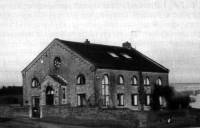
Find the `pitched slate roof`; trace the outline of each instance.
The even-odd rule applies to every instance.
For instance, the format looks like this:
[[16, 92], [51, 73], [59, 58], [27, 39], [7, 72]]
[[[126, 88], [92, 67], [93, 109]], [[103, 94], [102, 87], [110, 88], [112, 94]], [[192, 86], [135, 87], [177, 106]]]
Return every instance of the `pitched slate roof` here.
[[[72, 50], [91, 63], [97, 68], [106, 69], [128, 70], [135, 71], [140, 71], [159, 72], [168, 73], [169, 71], [168, 69], [159, 64], [147, 57], [141, 53], [134, 49], [128, 49], [123, 47], [94, 44], [92, 43], [88, 44], [81, 42], [76, 42], [68, 41], [57, 39], [60, 42]], [[114, 57], [108, 53], [113, 53], [117, 55], [119, 57]], [[122, 55], [122, 54], [126, 54], [132, 58], [127, 58]]]

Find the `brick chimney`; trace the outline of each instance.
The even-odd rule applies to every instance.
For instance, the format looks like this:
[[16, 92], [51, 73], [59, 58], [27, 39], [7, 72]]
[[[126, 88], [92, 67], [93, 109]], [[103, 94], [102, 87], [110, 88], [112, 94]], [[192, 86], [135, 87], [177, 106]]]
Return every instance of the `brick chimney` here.
[[86, 38], [85, 44], [90, 44], [90, 41], [87, 39]]
[[128, 41], [122, 44], [123, 47], [128, 49], [132, 49], [131, 43], [129, 43]]

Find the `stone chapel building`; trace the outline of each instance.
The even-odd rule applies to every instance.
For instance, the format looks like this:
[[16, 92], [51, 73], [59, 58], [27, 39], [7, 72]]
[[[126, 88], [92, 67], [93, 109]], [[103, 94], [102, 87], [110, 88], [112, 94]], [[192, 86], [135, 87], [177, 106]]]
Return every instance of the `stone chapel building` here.
[[150, 110], [150, 97], [154, 85], [157, 84], [163, 86], [168, 85], [168, 76], [169, 70], [131, 47], [131, 43], [125, 42], [122, 47], [96, 44], [91, 43], [87, 40], [84, 42], [75, 42], [55, 39], [22, 71], [23, 83], [23, 103], [26, 107], [28, 105], [34, 106], [49, 105], [70, 105], [74, 107], [78, 106], [82, 106], [90, 104], [100, 104], [103, 106], [110, 106], [120, 108], [129, 108], [133, 110], [139, 110], [140, 103], [139, 99], [138, 90], [141, 86], [144, 86], [146, 100], [144, 108], [146, 110]]

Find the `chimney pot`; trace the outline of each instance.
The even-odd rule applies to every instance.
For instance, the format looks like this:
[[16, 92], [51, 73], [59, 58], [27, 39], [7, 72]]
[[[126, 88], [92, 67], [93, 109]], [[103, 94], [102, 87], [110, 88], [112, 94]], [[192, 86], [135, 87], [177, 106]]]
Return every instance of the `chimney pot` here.
[[126, 42], [122, 44], [123, 47], [128, 49], [132, 49], [131, 42], [130, 44], [127, 40]]
[[86, 38], [85, 44], [90, 44], [90, 41], [87, 39]]

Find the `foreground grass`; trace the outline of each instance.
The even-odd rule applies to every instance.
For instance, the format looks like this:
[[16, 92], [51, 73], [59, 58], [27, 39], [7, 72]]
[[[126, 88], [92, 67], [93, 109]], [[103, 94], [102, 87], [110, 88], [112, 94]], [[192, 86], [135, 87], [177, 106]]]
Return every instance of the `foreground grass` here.
[[40, 119], [36, 119], [36, 121], [48, 123], [52, 123], [56, 124], [67, 125], [82, 126], [93, 127], [101, 127], [118, 128], [136, 128], [138, 127], [136, 123], [134, 122], [127, 121], [121, 120], [116, 121], [114, 120], [98, 120], [100, 119], [93, 120], [85, 119], [69, 118], [53, 117], [47, 117]]
[[166, 120], [161, 122], [153, 123], [148, 125], [148, 128], [176, 128], [191, 127], [200, 127], [200, 120], [196, 120], [198, 119], [195, 117], [186, 117], [182, 118], [177, 118], [173, 119], [172, 117], [171, 122], [172, 123], [167, 124], [167, 121]]
[[[70, 118], [52, 117], [47, 117], [40, 119], [35, 119], [40, 122], [41, 122], [57, 124], [66, 125], [82, 126], [93, 127], [99, 127], [116, 128], [136, 128], [138, 127], [136, 123], [128, 121], [121, 120], [116, 121], [112, 120], [94, 120], [82, 119]], [[174, 128], [191, 127], [200, 127], [200, 120], [196, 120], [198, 119], [195, 117], [191, 117], [189, 118], [185, 117], [183, 118], [172, 118], [171, 123], [169, 124], [167, 124], [166, 120], [164, 121], [152, 123], [149, 123], [146, 128]]]

